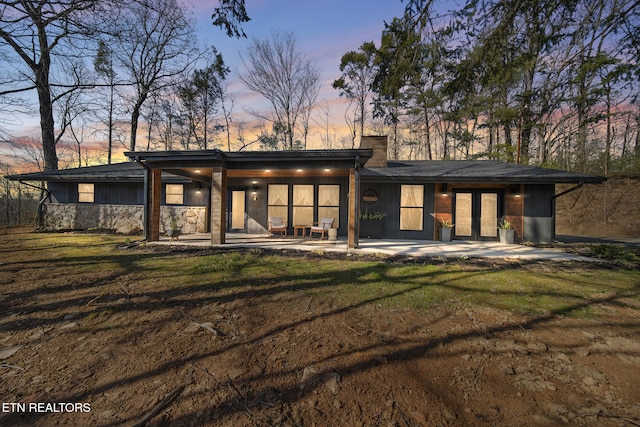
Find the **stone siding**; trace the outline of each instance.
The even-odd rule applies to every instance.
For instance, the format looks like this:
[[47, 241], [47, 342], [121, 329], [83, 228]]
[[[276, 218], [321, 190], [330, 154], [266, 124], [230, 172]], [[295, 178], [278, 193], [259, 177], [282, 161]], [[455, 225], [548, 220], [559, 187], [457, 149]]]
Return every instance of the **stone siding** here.
[[[70, 204], [49, 203], [44, 205], [44, 228], [51, 231], [62, 230], [86, 230], [93, 229], [114, 231], [121, 234], [134, 234], [141, 233], [143, 229], [144, 207], [139, 205]], [[172, 221], [176, 221], [183, 234], [200, 233], [206, 232], [207, 207], [202, 206], [161, 206], [160, 230], [163, 232], [168, 229]]]

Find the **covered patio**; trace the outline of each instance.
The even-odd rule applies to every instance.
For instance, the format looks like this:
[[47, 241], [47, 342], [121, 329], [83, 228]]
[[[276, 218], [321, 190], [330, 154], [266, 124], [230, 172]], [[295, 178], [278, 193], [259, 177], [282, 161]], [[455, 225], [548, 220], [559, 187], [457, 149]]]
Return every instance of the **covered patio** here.
[[[250, 192], [252, 205], [243, 208], [248, 221], [257, 229], [265, 230], [271, 208], [265, 200], [268, 186], [280, 183], [298, 183], [315, 186], [325, 182], [339, 188], [337, 211], [347, 225], [340, 227], [345, 230], [347, 248], [358, 248], [358, 223], [360, 183], [360, 174], [362, 167], [373, 154], [371, 149], [352, 150], [319, 150], [280, 152], [223, 152], [219, 150], [152, 152], [127, 152], [127, 156], [144, 168], [144, 238], [150, 242], [161, 241], [161, 206], [163, 202], [163, 190], [162, 176], [163, 172], [188, 178], [205, 186], [211, 192], [208, 203], [209, 213], [209, 245], [226, 244], [229, 228], [229, 198], [232, 191]], [[314, 201], [310, 207], [317, 221], [319, 214], [318, 201]], [[251, 230], [244, 230], [251, 235]]]

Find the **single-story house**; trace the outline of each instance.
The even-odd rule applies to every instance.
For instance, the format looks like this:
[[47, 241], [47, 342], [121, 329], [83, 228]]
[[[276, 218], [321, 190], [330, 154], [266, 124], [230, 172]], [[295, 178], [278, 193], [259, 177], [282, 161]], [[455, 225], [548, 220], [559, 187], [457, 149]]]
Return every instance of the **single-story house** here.
[[[360, 149], [263, 152], [224, 152], [219, 150], [127, 152], [132, 162], [8, 176], [13, 180], [47, 183], [48, 199], [44, 206], [44, 229], [112, 229], [123, 233], [142, 232], [147, 240], [154, 241], [175, 221], [184, 233], [210, 232], [212, 244], [223, 244], [226, 232], [268, 233], [270, 218], [279, 217], [285, 224], [287, 233], [308, 233], [310, 224], [330, 217], [339, 236], [347, 236], [348, 247], [357, 247], [360, 238], [440, 239], [440, 222], [447, 220], [454, 224], [452, 238], [470, 240], [497, 240], [499, 221], [507, 220], [512, 224], [517, 241], [549, 241], [555, 238], [555, 199], [585, 184], [598, 184], [606, 181], [605, 177], [487, 160], [404, 161], [387, 159], [387, 138], [383, 136], [364, 137]], [[577, 184], [567, 191], [556, 194], [556, 184]]]

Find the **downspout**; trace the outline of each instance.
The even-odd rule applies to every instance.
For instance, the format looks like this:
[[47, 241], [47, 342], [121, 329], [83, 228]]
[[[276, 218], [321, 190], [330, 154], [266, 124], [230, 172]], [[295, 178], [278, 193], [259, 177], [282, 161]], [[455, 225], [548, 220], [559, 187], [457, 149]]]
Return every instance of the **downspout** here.
[[552, 201], [552, 211], [554, 216], [553, 219], [553, 237], [555, 240], [556, 234], [556, 220], [555, 222], [556, 214], [556, 199], [577, 190], [583, 187], [584, 186], [584, 182], [580, 181], [577, 185], [562, 192], [554, 195], [551, 199]]
[[36, 218], [38, 225], [38, 229], [43, 229], [44, 225], [43, 207], [45, 200], [50, 199], [51, 193], [47, 188], [34, 185], [22, 180], [17, 181], [21, 184], [40, 190], [45, 194], [39, 202], [37, 210]]
[[137, 157], [137, 156], [133, 159], [137, 164], [141, 166], [145, 169], [143, 189], [144, 193], [143, 218], [143, 239], [148, 241], [149, 219], [150, 218], [149, 211], [148, 203], [149, 195], [149, 182], [150, 168]]
[[354, 247], [356, 250], [359, 246], [359, 240], [360, 218], [360, 156], [356, 156], [355, 163], [354, 177], [355, 181], [355, 191], [356, 191], [354, 203], [355, 226]]

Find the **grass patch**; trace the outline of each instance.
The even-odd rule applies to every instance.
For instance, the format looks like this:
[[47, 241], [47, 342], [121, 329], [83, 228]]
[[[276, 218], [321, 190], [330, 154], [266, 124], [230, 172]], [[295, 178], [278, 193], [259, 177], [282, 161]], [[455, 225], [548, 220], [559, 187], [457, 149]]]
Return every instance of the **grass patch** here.
[[465, 260], [450, 260], [446, 263], [397, 263], [378, 260], [362, 260], [355, 257], [323, 257], [319, 254], [279, 254], [248, 250], [210, 252], [206, 250], [185, 252], [139, 247], [121, 248], [122, 237], [109, 235], [30, 233], [13, 237], [9, 244], [16, 248], [10, 254], [11, 262], [0, 265], [0, 269], [30, 257], [28, 269], [41, 268], [53, 280], [65, 281], [86, 290], [87, 295], [97, 295], [101, 292], [117, 292], [129, 276], [135, 277], [133, 291], [155, 295], [164, 291], [187, 302], [194, 291], [204, 291], [211, 294], [212, 300], [221, 295], [227, 298], [247, 298], [249, 288], [260, 291], [251, 296], [252, 302], [259, 303], [259, 298], [274, 299], [287, 292], [303, 290], [305, 297], [340, 307], [370, 306], [385, 309], [407, 309], [426, 311], [436, 306], [487, 306], [519, 314], [536, 315], [551, 313], [577, 317], [597, 317], [601, 303], [615, 305], [619, 298], [640, 298], [640, 271], [633, 269], [614, 269], [588, 263], [567, 265], [552, 262], [528, 266], [511, 265], [497, 268], [490, 264], [472, 264]]

